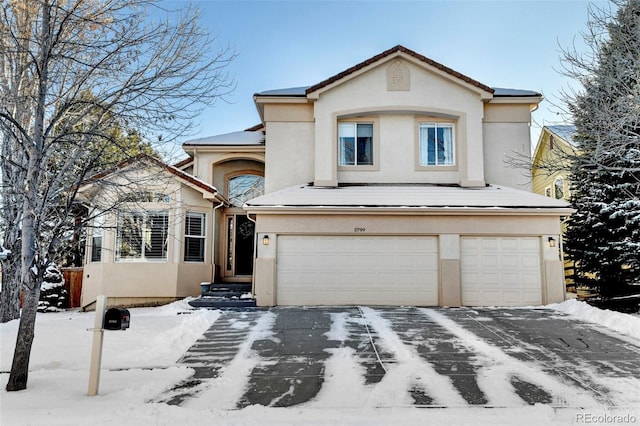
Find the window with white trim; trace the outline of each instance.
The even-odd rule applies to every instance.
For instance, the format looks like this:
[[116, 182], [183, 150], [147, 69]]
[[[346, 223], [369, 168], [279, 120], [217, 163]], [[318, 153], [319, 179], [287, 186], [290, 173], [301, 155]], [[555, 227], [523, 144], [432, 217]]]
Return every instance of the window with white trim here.
[[94, 222], [92, 230], [91, 247], [91, 262], [101, 262], [102, 244], [103, 234], [104, 216], [98, 216], [94, 218]]
[[373, 128], [373, 123], [353, 122], [340, 122], [338, 125], [338, 162], [339, 166], [370, 166], [374, 165]]
[[554, 182], [554, 195], [556, 199], [562, 199], [564, 196], [565, 191], [564, 188], [564, 179], [561, 177], [557, 177]]
[[419, 166], [455, 166], [455, 154], [454, 149], [455, 145], [453, 124], [436, 122], [426, 123], [419, 123]]
[[147, 211], [149, 212], [120, 213], [118, 220], [118, 224], [116, 246], [116, 261], [129, 261], [133, 260], [150, 261], [165, 261], [167, 257], [168, 231], [168, 220], [169, 216], [167, 211]]
[[197, 212], [187, 212], [185, 218], [185, 234], [184, 257], [184, 262], [204, 262], [205, 250], [205, 214]]

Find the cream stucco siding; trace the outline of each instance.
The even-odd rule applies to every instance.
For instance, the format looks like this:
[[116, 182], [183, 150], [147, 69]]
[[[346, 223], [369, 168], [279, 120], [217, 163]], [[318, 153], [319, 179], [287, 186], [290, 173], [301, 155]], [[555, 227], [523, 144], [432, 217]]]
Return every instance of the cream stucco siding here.
[[[315, 183], [321, 186], [336, 184], [338, 180], [368, 182], [383, 182], [392, 180], [399, 171], [395, 181], [425, 182], [428, 178], [415, 168], [415, 117], [439, 117], [456, 123], [456, 132], [460, 173], [450, 174], [433, 173], [433, 180], [451, 180], [447, 183], [459, 183], [472, 186], [484, 184], [484, 172], [482, 164], [476, 160], [483, 157], [482, 125], [483, 103], [478, 93], [415, 64], [408, 63], [411, 80], [410, 91], [388, 91], [386, 68], [383, 64], [359, 76], [321, 93], [315, 103]], [[341, 173], [338, 179], [337, 152], [337, 120], [361, 116], [375, 116], [380, 118], [380, 140], [373, 143], [379, 143], [380, 165], [379, 170], [371, 171]], [[398, 163], [390, 160], [399, 158], [402, 153], [406, 153], [405, 161], [410, 161], [408, 170], [403, 162]], [[392, 151], [397, 154], [388, 154]]]
[[266, 128], [269, 140], [266, 151], [265, 174], [265, 192], [269, 193], [289, 186], [313, 181], [314, 153], [314, 123], [300, 122], [289, 123], [281, 122], [268, 122]]
[[488, 183], [509, 186], [531, 192], [531, 177], [528, 165], [530, 160], [530, 138], [529, 127], [528, 123], [485, 123], [483, 127], [485, 143], [484, 158], [485, 175]]

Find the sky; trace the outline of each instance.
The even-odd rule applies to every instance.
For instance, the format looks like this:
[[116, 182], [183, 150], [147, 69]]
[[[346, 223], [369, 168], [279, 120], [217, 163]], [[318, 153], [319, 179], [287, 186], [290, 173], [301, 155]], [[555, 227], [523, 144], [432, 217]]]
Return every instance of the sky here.
[[[536, 143], [542, 125], [563, 124], [569, 119], [560, 113], [561, 91], [576, 83], [561, 75], [561, 49], [575, 47], [584, 50], [580, 33], [587, 28], [589, 2], [580, 0], [550, 1], [533, 0], [487, 1], [426, 0], [422, 1], [273, 1], [242, 1], [196, 0], [192, 3], [201, 9], [203, 26], [217, 37], [214, 49], [229, 46], [239, 55], [226, 69], [235, 80], [236, 88], [228, 98], [205, 107], [191, 135], [185, 136], [184, 140], [243, 130], [261, 122], [252, 98], [255, 93], [273, 89], [313, 85], [396, 45], [400, 44], [489, 86], [533, 90], [542, 93], [545, 99], [533, 115], [532, 144]], [[594, 1], [597, 6], [607, 6], [607, 2]], [[168, 3], [180, 4], [180, 0], [168, 0]]]

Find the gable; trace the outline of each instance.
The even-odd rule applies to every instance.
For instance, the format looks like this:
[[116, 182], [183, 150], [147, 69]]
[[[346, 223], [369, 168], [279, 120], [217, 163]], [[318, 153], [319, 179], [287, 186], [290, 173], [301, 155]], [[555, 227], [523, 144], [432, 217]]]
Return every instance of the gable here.
[[382, 66], [391, 62], [391, 69], [388, 73], [388, 80], [392, 90], [408, 90], [410, 79], [406, 70], [406, 64], [411, 63], [475, 92], [481, 94], [482, 98], [490, 99], [494, 93], [493, 89], [452, 69], [402, 46], [398, 45], [390, 49], [364, 61], [348, 69], [306, 89], [306, 96], [311, 99], [317, 99], [320, 94], [340, 85], [369, 71], [374, 68]]

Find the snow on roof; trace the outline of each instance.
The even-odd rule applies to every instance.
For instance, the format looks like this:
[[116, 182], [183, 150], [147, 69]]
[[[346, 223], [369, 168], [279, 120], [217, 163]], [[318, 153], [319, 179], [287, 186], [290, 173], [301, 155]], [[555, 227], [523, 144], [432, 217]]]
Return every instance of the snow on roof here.
[[511, 208], [570, 209], [569, 203], [522, 190], [507, 187], [491, 185], [479, 188], [471, 188], [422, 184], [389, 185], [379, 184], [377, 185], [365, 185], [343, 186], [332, 188], [301, 185], [291, 187], [255, 198], [246, 203], [246, 207], [406, 207], [429, 208]]
[[311, 86], [303, 86], [301, 87], [297, 87], [269, 90], [261, 92], [254, 94], [257, 96], [306, 96], [306, 90]]
[[263, 132], [249, 131], [239, 131], [230, 133], [189, 140], [183, 143], [183, 146], [202, 145], [241, 145], [245, 146], [256, 145], [263, 145], [264, 143], [265, 137]]
[[[307, 89], [312, 86], [305, 86], [301, 87], [283, 88], [281, 89], [269, 90], [261, 92], [255, 94], [255, 96], [282, 96], [301, 97], [305, 97]], [[540, 93], [530, 90], [503, 88], [492, 88], [494, 91], [494, 97], [537, 97], [542, 96]]]
[[575, 146], [575, 143], [572, 136], [576, 133], [576, 129], [574, 125], [552, 125], [550, 126], [546, 126], [550, 131], [561, 138], [569, 143], [570, 145]]
[[543, 96], [539, 93], [534, 91], [528, 90], [517, 89], [503, 88], [497, 88], [493, 87], [495, 97], [536, 97]]

